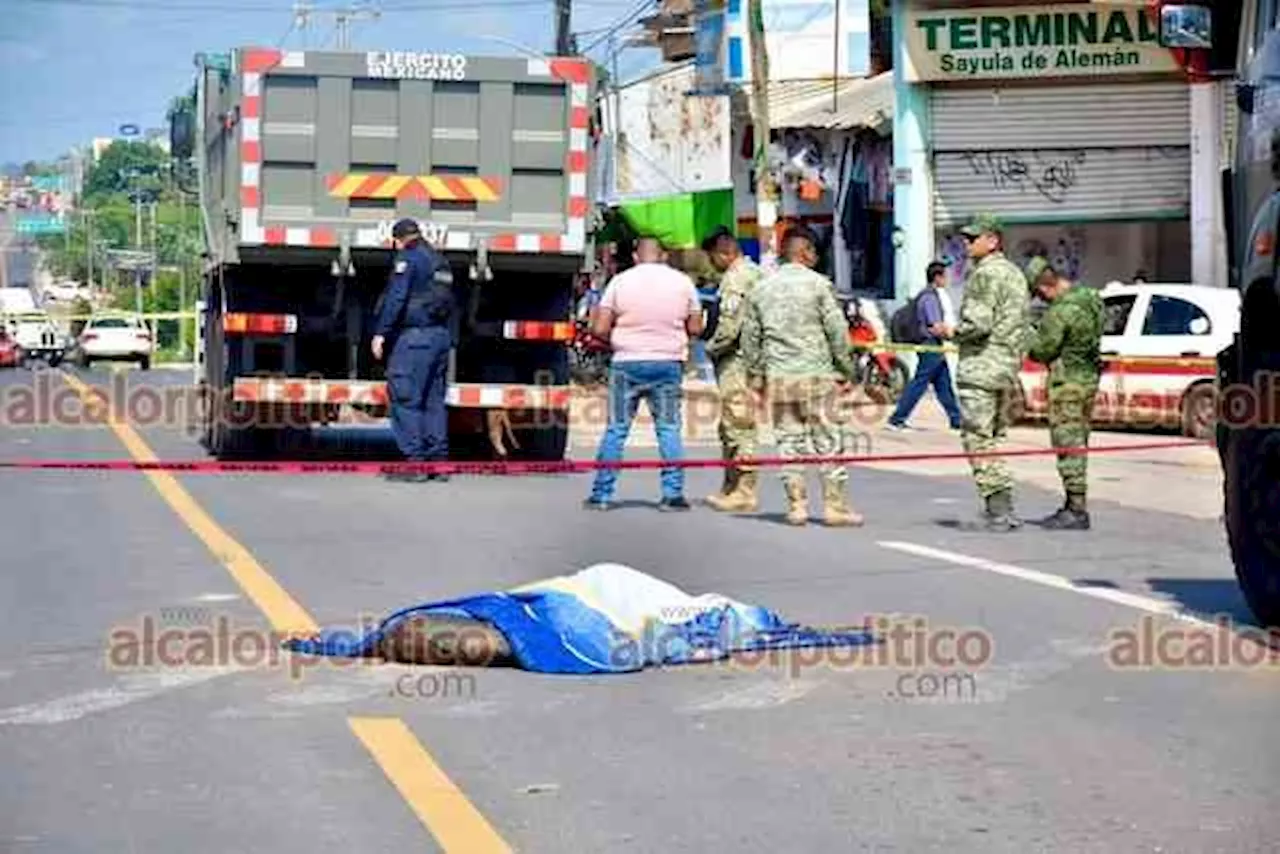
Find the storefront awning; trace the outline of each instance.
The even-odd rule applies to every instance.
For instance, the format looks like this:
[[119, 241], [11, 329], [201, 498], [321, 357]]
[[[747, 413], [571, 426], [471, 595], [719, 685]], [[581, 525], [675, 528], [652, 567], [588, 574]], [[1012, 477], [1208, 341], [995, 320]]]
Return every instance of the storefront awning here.
[[[769, 85], [769, 123], [774, 129], [797, 128], [817, 128], [833, 130], [849, 130], [865, 128], [887, 135], [891, 132], [894, 108], [894, 92], [892, 72], [884, 72], [874, 77], [844, 79], [835, 84], [829, 80], [776, 81]], [[743, 121], [749, 121], [749, 116], [742, 115]]]

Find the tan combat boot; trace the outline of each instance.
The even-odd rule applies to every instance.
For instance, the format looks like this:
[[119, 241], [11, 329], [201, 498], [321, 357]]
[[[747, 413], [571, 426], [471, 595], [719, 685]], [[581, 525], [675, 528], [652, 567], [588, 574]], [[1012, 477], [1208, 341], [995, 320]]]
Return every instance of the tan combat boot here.
[[785, 480], [784, 485], [789, 504], [786, 520], [789, 525], [803, 526], [808, 523], [807, 491], [805, 481], [801, 478]]
[[707, 504], [717, 510], [727, 509], [723, 506], [737, 490], [740, 477], [739, 469], [731, 465], [727, 465], [724, 470], [724, 477], [722, 486], [719, 492], [708, 496], [704, 499]]
[[724, 512], [743, 513], [754, 512], [758, 506], [758, 495], [757, 491], [758, 477], [756, 471], [746, 471], [739, 474], [736, 485], [732, 491], [726, 495], [708, 497], [707, 503], [716, 510]]
[[847, 503], [844, 487], [840, 484], [824, 481], [823, 485], [824, 495], [824, 508], [823, 521], [825, 525], [836, 527], [857, 527], [862, 525], [864, 521], [863, 517], [851, 509]]

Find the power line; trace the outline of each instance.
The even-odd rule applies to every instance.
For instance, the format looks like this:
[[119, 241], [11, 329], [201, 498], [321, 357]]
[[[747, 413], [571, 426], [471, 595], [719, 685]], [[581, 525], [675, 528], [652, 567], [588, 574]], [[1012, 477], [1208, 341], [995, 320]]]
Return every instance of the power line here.
[[[277, 16], [289, 9], [278, 6], [221, 2], [200, 2], [184, 4], [167, 3], [160, 0], [7, 0], [11, 3], [22, 3], [47, 7], [56, 5], [86, 8], [123, 9], [172, 13], [192, 13], [268, 14]], [[425, 12], [522, 8], [546, 8], [545, 0], [478, 0], [465, 4], [458, 0], [447, 0], [435, 3], [414, 2], [398, 5], [380, 5], [382, 13]], [[615, 6], [611, 0], [577, 0], [577, 5], [596, 7]], [[340, 10], [316, 7], [315, 12], [327, 13]]]
[[616, 33], [635, 22], [646, 9], [656, 4], [656, 0], [641, 0], [641, 2], [629, 12], [582, 50], [583, 54], [589, 53], [593, 49], [606, 42]]

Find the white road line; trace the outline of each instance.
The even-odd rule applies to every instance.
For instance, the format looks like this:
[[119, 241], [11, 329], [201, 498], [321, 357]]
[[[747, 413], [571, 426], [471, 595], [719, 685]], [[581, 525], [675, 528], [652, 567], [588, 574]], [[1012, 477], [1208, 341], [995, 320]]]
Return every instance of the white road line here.
[[186, 687], [236, 672], [241, 669], [212, 667], [174, 671], [162, 671], [126, 677], [119, 685], [108, 688], [86, 691], [47, 701], [0, 710], [0, 725], [51, 725], [76, 720], [91, 714], [109, 710], [142, 701], [169, 691]]
[[1062, 590], [1194, 624], [1207, 627], [1217, 627], [1216, 623], [1191, 615], [1174, 602], [1113, 589], [1078, 585], [1064, 577], [1026, 568], [911, 543], [894, 541], [880, 541], [877, 545], [893, 550], [963, 566], [979, 569]]

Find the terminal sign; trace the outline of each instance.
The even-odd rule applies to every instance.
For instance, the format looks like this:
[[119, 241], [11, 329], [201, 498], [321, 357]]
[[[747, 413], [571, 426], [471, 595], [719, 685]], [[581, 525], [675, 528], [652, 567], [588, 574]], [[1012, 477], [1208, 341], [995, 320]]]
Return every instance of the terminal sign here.
[[908, 14], [906, 79], [916, 81], [945, 81], [1056, 76], [1091, 76], [1179, 71], [1180, 67], [1170, 51], [1160, 46], [1158, 26], [1142, 7], [1072, 5], [1068, 6], [918, 10]]

